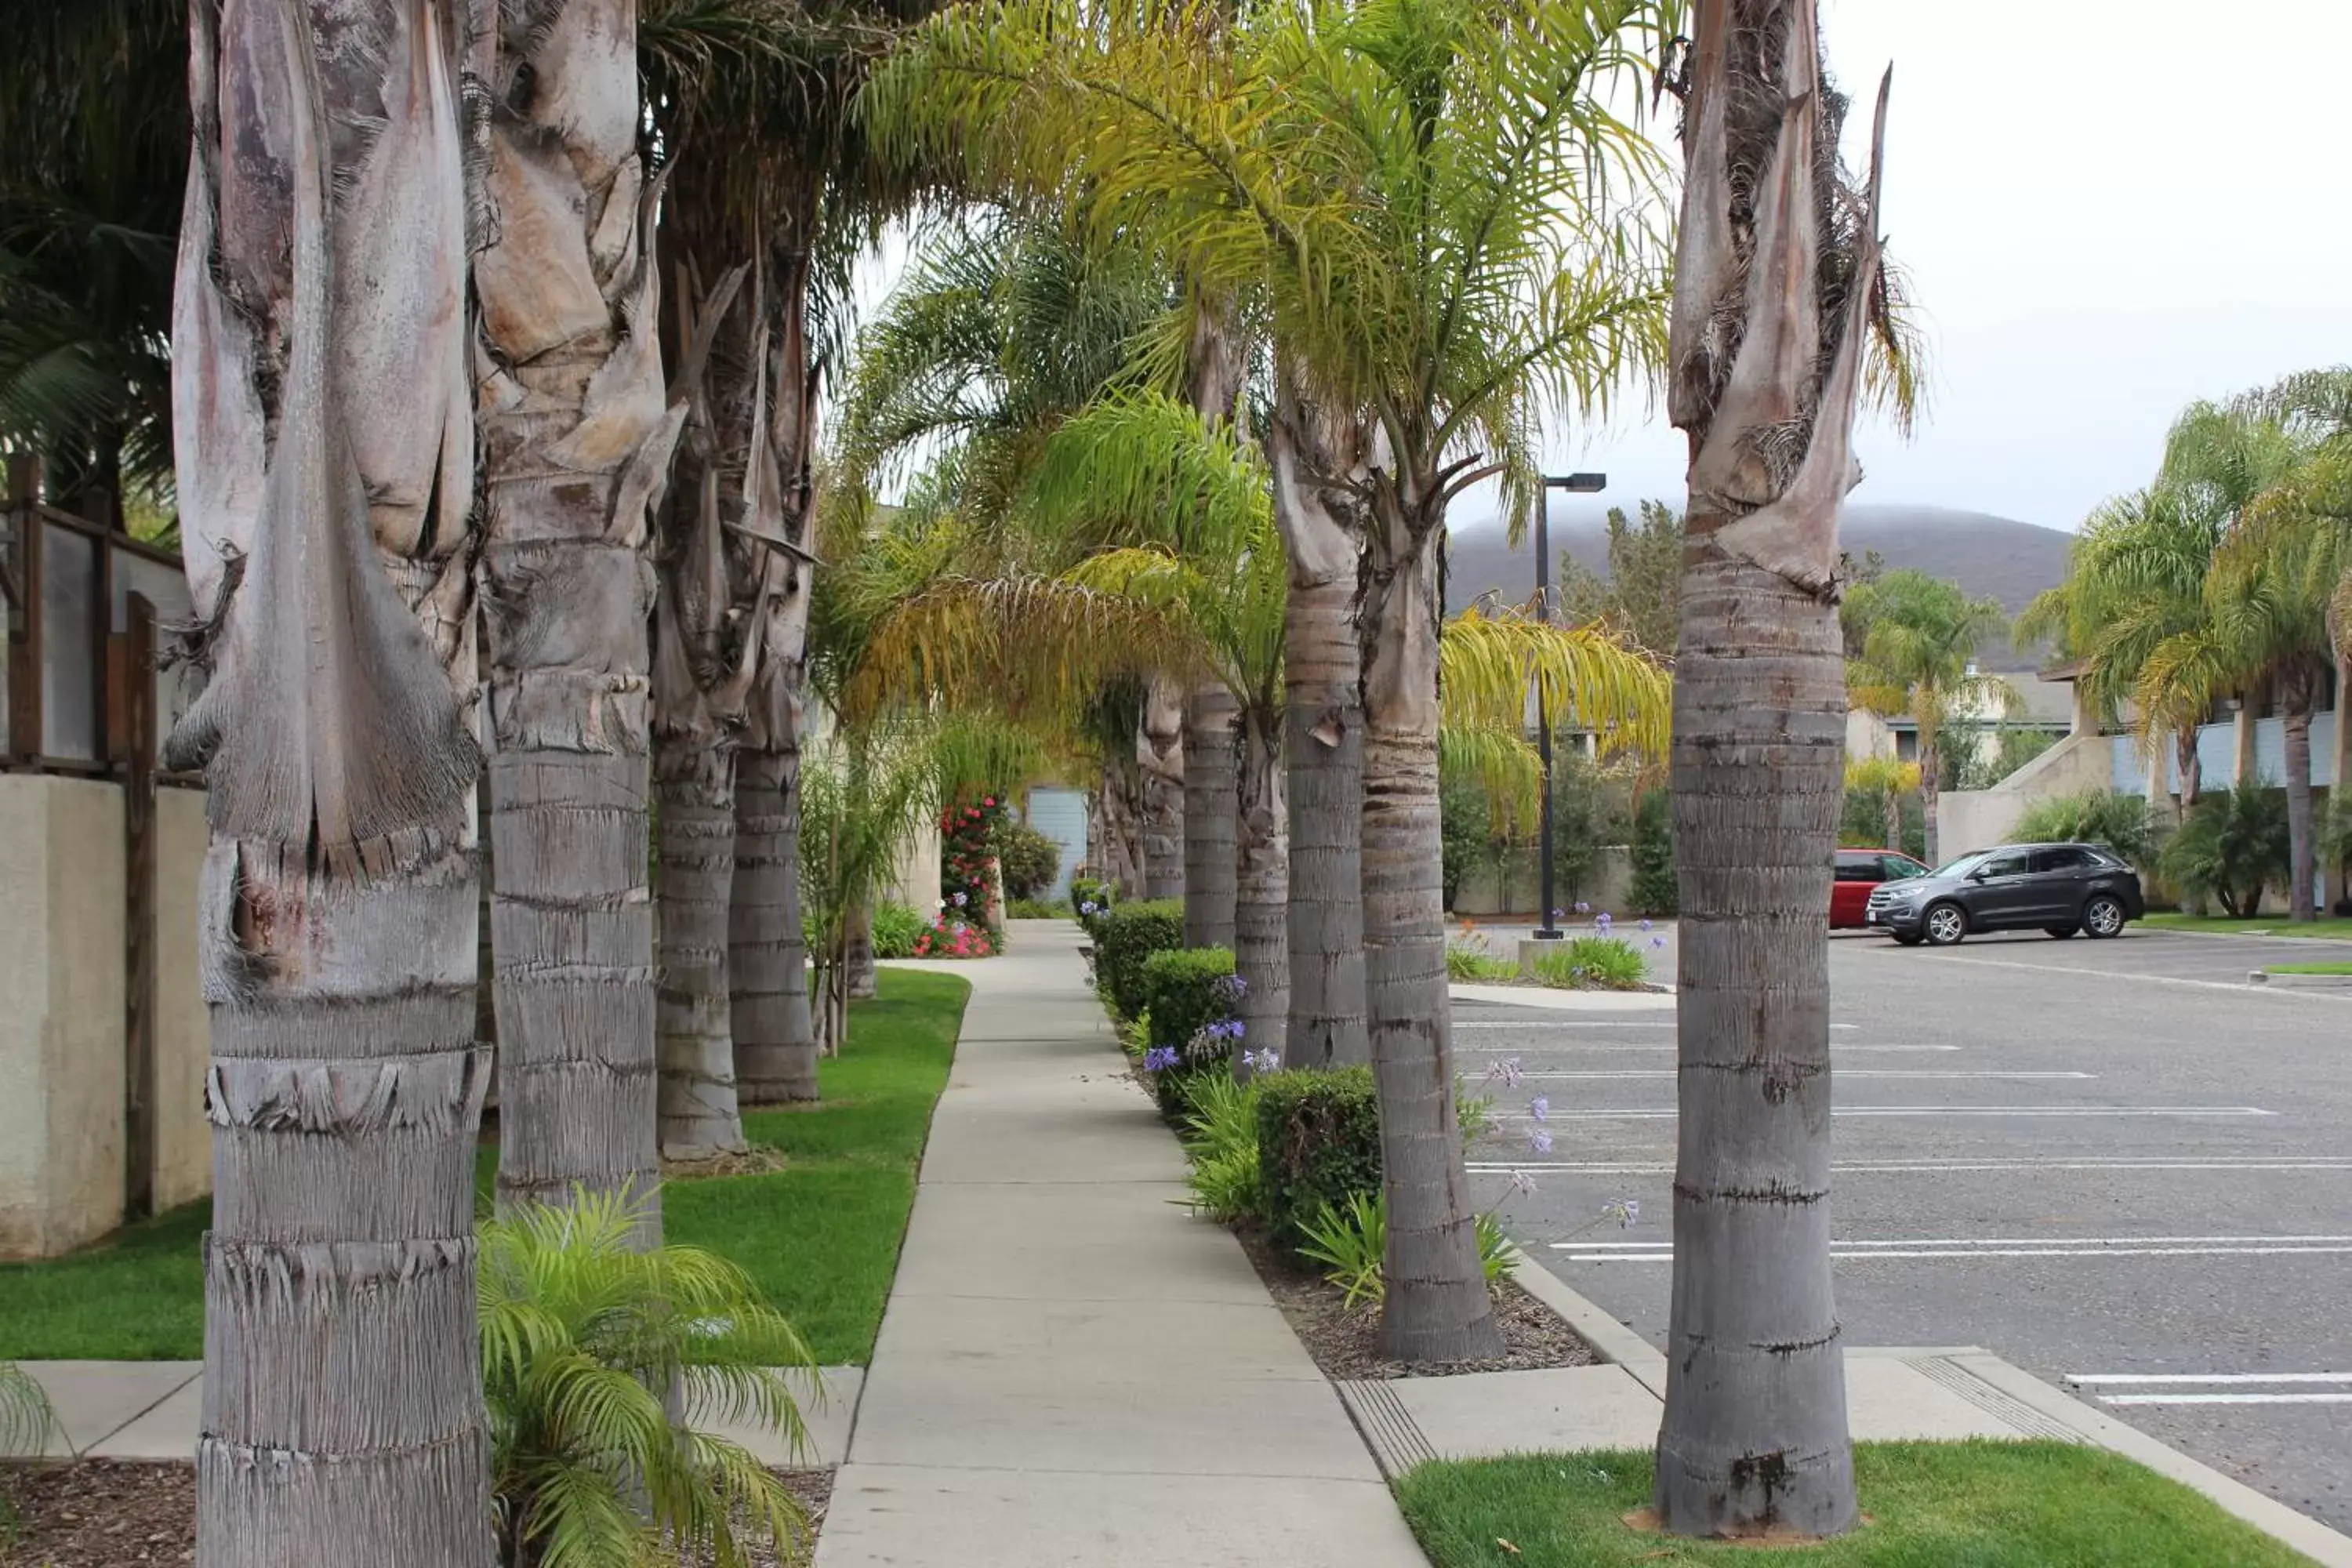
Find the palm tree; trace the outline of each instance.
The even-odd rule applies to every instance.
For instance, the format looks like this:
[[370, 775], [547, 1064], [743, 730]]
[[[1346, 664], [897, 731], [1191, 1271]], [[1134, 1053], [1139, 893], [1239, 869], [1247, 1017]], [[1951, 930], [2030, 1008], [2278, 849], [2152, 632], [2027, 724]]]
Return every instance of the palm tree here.
[[2210, 706], [2210, 698], [2177, 683], [2154, 687], [2141, 678], [2157, 648], [2174, 637], [2193, 632], [2206, 624], [2204, 583], [2228, 520], [2195, 490], [2160, 483], [2104, 503], [2085, 523], [2071, 549], [2066, 579], [2029, 604], [2015, 624], [2013, 637], [2021, 647], [2053, 638], [2077, 661], [2080, 690], [2095, 710], [2110, 720], [2129, 706], [2143, 747], [2157, 759], [2153, 771], [2161, 783], [2161, 747], [2169, 739], [2179, 782], [2174, 803], [2176, 824], [2193, 811], [2202, 789], [2197, 736]]
[[[655, 196], [638, 152], [637, 0], [542, 0], [499, 7], [481, 44], [493, 58], [480, 84], [488, 103], [485, 235], [476, 257], [485, 477], [481, 572], [486, 634], [495, 994], [500, 1080], [500, 1203], [564, 1203], [574, 1190], [656, 1192], [655, 996], [648, 866], [648, 506], [665, 479], [686, 407], [665, 395], [659, 339], [660, 272], [650, 242]], [[657, 1238], [659, 1205], [650, 1199], [643, 1215]]]
[[1361, 879], [1371, 1057], [1381, 1081], [1391, 1221], [1382, 1339], [1391, 1354], [1438, 1363], [1495, 1353], [1501, 1342], [1479, 1271], [1453, 1102], [1437, 801], [1439, 561], [1447, 504], [1471, 484], [1502, 473], [1523, 500], [1533, 471], [1528, 430], [1542, 405], [1587, 405], [1656, 351], [1662, 274], [1631, 205], [1651, 171], [1646, 142], [1601, 102], [1609, 82], [1634, 77], [1664, 33], [1648, 0], [1495, 8], [1440, 0], [1358, 9], [1311, 0], [1247, 14], [1228, 28], [1221, 5], [1197, 4], [1141, 17], [1084, 11], [1072, 0], [971, 0], [922, 26], [876, 80], [867, 112], [883, 133], [941, 151], [964, 148], [981, 172], [1054, 200], [1082, 192], [1087, 226], [1150, 247], [1205, 299], [1251, 299], [1266, 318], [1276, 363], [1349, 437], [1313, 481], [1344, 497], [1362, 527], [1370, 560], [1359, 616], [1365, 731]]
[[1872, 331], [1889, 319], [1877, 224], [1886, 89], [1882, 85], [1867, 184], [1852, 190], [1836, 162], [1844, 103], [1824, 82], [1812, 0], [1706, 0], [1680, 65], [1685, 171], [1672, 321], [1668, 412], [1689, 441], [1690, 467], [1672, 751], [1673, 826], [1680, 898], [1679, 1110], [1667, 1391], [1656, 1457], [1655, 1508], [1665, 1530], [1685, 1536], [1834, 1535], [1853, 1525], [1856, 1509], [1840, 1331], [1830, 1285], [1831, 1087], [1826, 961], [1827, 878], [1841, 810], [1846, 694], [1840, 620], [1838, 516], [1855, 473], [1850, 434]]
[[0, 23], [9, 40], [0, 87], [0, 142], [12, 150], [0, 176], [0, 449], [40, 457], [48, 501], [116, 530], [131, 525], [125, 499], [167, 499], [172, 477], [170, 339], [174, 244], [184, 185], [189, 125], [184, 83], [185, 5], [161, 0], [14, 0]]
[[376, 1559], [428, 1568], [478, 1568], [491, 1560], [488, 1447], [475, 1327], [474, 1143], [491, 1068], [474, 1038], [476, 879], [471, 815], [479, 756], [462, 697], [475, 683], [468, 540], [475, 443], [467, 381], [466, 138], [452, 62], [466, 34], [455, 6], [434, 0], [376, 5], [360, 24], [340, 2], [234, 7], [195, 0], [189, 74], [194, 135], [173, 328], [179, 497], [207, 685], [169, 746], [172, 766], [206, 768], [211, 838], [203, 900], [216, 1190], [205, 1254], [207, 1361], [197, 1462], [199, 1565], [226, 1568], [316, 1559], [323, 1543], [363, 1542]]
[[2003, 636], [2005, 617], [1998, 600], [1969, 598], [1957, 584], [1906, 568], [1856, 585], [1845, 599], [1845, 613], [1862, 628], [1862, 656], [1848, 666], [1848, 687], [1852, 701], [1886, 717], [1908, 713], [1916, 721], [1927, 862], [1940, 859], [1937, 806], [1940, 785], [1937, 740], [1948, 720], [1977, 715], [1988, 706], [2011, 710], [2019, 697], [2007, 680], [1976, 672], [1976, 653], [1985, 641]]

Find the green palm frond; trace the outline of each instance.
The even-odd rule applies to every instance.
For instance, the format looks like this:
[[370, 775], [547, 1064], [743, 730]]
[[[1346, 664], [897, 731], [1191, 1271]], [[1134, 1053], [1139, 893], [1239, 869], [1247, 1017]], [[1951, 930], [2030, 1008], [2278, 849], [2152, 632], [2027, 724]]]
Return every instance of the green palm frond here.
[[1529, 695], [1541, 679], [1545, 719], [1555, 730], [1589, 730], [1599, 735], [1603, 751], [1635, 749], [1656, 753], [1665, 750], [1672, 709], [1671, 678], [1645, 656], [1595, 628], [1554, 626], [1516, 611], [1487, 612], [1473, 607], [1445, 622], [1440, 637], [1441, 691], [1446, 722], [1522, 733], [1529, 709]]
[[1543, 780], [1542, 760], [1536, 747], [1516, 730], [1442, 722], [1439, 734], [1439, 763], [1444, 773], [1475, 781], [1485, 798], [1497, 834], [1517, 834], [1538, 816], [1540, 807]]
[[55, 1413], [42, 1386], [12, 1363], [0, 1363], [0, 1456], [12, 1457], [39, 1455], [57, 1428]]
[[649, 1568], [666, 1542], [691, 1543], [716, 1563], [747, 1563], [736, 1520], [780, 1546], [795, 1538], [804, 1523], [790, 1489], [733, 1447], [671, 1424], [661, 1390], [684, 1389], [691, 1413], [760, 1424], [799, 1449], [806, 1436], [785, 1372], [812, 1370], [809, 1349], [737, 1266], [695, 1247], [637, 1248], [646, 1202], [631, 1194], [580, 1193], [564, 1207], [527, 1207], [481, 1226], [478, 1287], [484, 1388], [493, 1439], [493, 1479], [502, 1532], [550, 1568]]

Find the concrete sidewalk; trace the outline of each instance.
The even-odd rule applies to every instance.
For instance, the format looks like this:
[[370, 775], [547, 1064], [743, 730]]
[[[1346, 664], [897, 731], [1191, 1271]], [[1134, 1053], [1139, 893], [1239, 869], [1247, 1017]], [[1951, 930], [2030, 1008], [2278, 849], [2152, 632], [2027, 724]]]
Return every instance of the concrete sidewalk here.
[[1195, 1564], [1423, 1568], [1424, 1561], [1337, 1394], [1307, 1356], [1231, 1235], [1186, 1215], [1180, 1150], [1126, 1075], [1076, 952], [1081, 935], [1066, 923], [1023, 922], [1004, 957], [964, 969], [976, 984], [949, 1087], [937, 1110], [903, 1258], [816, 1555], [817, 1568], [1195, 1568]]

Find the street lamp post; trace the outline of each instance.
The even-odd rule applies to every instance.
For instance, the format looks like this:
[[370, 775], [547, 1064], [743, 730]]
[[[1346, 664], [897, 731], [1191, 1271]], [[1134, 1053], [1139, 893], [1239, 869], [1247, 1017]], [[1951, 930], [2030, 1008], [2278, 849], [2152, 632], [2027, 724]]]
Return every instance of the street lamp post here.
[[[1556, 927], [1553, 794], [1552, 790], [1553, 739], [1540, 672], [1538, 688], [1538, 751], [1542, 778], [1539, 842], [1539, 880], [1541, 905], [1536, 941], [1560, 942], [1564, 933]], [[1546, 476], [1541, 483], [1535, 523], [1537, 614], [1539, 623], [1548, 624], [1551, 621], [1550, 554], [1549, 533], [1549, 494], [1555, 489], [1572, 493], [1598, 493], [1606, 487], [1605, 473], [1579, 472], [1562, 476]]]

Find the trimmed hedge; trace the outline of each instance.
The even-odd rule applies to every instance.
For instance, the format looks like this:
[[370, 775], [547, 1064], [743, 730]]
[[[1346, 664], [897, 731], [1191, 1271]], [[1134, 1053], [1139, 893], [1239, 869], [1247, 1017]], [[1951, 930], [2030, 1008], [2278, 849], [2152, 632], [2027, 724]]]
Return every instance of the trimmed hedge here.
[[1378, 1095], [1370, 1068], [1359, 1066], [1318, 1072], [1286, 1072], [1268, 1075], [1258, 1081], [1258, 1145], [1265, 1217], [1277, 1240], [1294, 1247], [1305, 1237], [1305, 1228], [1328, 1205], [1342, 1209], [1357, 1195], [1377, 1195], [1382, 1188]]
[[1096, 975], [1111, 1005], [1121, 1017], [1133, 1018], [1148, 1005], [1142, 977], [1143, 964], [1153, 953], [1181, 949], [1183, 945], [1183, 912], [1181, 900], [1124, 903], [1095, 918]]
[[1223, 947], [1155, 952], [1146, 957], [1141, 967], [1141, 990], [1148, 1016], [1150, 1047], [1177, 1052], [1177, 1064], [1158, 1068], [1151, 1075], [1152, 1088], [1166, 1118], [1179, 1124], [1190, 1110], [1190, 1081], [1202, 1075], [1230, 1077], [1233, 1040], [1203, 1037], [1206, 1031], [1232, 1023], [1235, 998], [1230, 983], [1234, 972], [1234, 954]]

